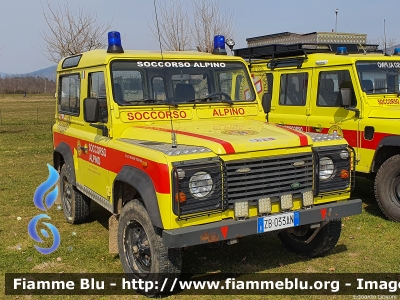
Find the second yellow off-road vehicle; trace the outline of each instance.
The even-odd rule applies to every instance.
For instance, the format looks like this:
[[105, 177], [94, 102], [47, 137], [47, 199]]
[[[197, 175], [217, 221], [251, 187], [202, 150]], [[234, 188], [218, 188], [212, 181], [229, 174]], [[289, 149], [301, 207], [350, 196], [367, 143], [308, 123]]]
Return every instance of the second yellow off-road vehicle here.
[[272, 123], [306, 132], [334, 134], [344, 137], [356, 152], [356, 170], [358, 174], [373, 179], [376, 200], [383, 213], [391, 220], [400, 222], [400, 55], [400, 49], [396, 49], [391, 56], [377, 49], [377, 45], [341, 44], [308, 44], [277, 45], [268, 45], [237, 49], [236, 54], [248, 60], [258, 92], [263, 99], [268, 121]]

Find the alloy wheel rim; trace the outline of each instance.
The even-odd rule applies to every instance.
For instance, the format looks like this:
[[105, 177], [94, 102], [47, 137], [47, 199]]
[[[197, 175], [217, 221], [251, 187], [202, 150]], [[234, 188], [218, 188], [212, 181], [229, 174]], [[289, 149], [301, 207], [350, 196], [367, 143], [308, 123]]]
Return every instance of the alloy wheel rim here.
[[148, 274], [150, 271], [152, 260], [152, 256], [148, 237], [143, 227], [137, 222], [133, 221], [127, 225], [125, 229], [124, 242], [124, 248], [128, 262], [130, 268], [133, 273], [142, 274]]

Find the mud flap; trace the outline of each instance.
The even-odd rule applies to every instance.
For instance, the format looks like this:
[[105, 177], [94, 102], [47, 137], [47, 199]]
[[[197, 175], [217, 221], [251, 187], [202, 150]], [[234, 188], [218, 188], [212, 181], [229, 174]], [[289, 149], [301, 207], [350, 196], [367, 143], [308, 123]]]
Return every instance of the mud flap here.
[[112, 215], [109, 219], [108, 225], [109, 229], [109, 253], [112, 254], [118, 254], [118, 222], [119, 216], [115, 215]]

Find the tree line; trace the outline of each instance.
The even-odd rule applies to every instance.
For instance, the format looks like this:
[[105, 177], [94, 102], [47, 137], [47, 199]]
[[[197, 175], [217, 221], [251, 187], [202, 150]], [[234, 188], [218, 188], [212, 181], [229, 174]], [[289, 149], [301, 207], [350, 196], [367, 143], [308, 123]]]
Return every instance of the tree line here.
[[10, 77], [0, 78], [0, 92], [2, 95], [7, 94], [54, 94], [56, 90], [56, 86], [55, 81], [51, 80], [47, 78], [30, 76], [16, 76], [14, 77]]

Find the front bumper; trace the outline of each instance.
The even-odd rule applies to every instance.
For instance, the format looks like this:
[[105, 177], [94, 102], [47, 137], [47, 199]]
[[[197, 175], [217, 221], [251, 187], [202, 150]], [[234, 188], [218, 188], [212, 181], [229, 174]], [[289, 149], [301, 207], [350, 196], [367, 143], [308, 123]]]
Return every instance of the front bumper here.
[[[177, 248], [233, 239], [251, 235], [257, 234], [258, 217], [253, 217], [242, 221], [238, 221], [230, 219], [218, 222], [169, 230], [164, 230], [162, 236], [164, 244], [170, 248]], [[354, 199], [343, 201], [315, 206], [309, 209], [302, 209], [297, 211], [299, 214], [299, 219], [296, 226], [319, 223], [324, 221], [328, 221], [353, 215], [360, 214], [362, 210], [362, 203], [361, 199]]]

